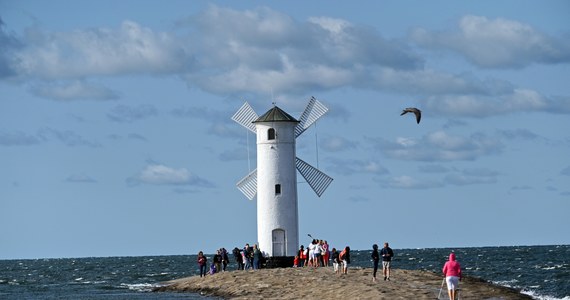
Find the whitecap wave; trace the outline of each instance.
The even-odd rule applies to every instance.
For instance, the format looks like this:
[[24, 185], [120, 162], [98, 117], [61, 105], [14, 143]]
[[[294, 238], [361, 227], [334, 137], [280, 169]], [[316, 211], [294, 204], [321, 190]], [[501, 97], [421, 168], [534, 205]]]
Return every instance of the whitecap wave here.
[[558, 298], [550, 296], [539, 295], [539, 294], [532, 290], [526, 290], [526, 289], [521, 291], [522, 294], [525, 294], [530, 296], [534, 299], [543, 300], [570, 300], [570, 296], [566, 296], [563, 298]]
[[162, 286], [159, 284], [142, 283], [136, 284], [131, 284], [121, 283], [120, 286], [122, 288], [127, 288], [130, 290], [140, 292], [151, 292], [154, 288]]

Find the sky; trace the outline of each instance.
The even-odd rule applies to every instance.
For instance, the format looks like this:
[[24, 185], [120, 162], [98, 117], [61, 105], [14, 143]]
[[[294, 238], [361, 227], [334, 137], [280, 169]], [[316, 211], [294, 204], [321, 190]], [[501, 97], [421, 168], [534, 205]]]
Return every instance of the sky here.
[[[297, 156], [335, 179], [320, 198], [298, 175], [300, 242], [309, 243], [308, 235], [329, 241], [330, 246], [365, 250], [386, 241], [395, 249], [418, 248], [570, 244], [570, 208], [570, 3], [566, 1], [218, 1], [70, 1], [0, 1], [0, 229], [0, 259], [164, 255], [185, 255], [256, 243], [256, 200], [249, 201], [235, 186], [256, 165], [255, 136], [230, 118], [247, 101], [260, 116], [275, 104], [297, 119], [313, 96], [330, 110], [297, 139]], [[399, 115], [406, 106], [422, 109], [422, 121], [417, 125], [412, 114]]]

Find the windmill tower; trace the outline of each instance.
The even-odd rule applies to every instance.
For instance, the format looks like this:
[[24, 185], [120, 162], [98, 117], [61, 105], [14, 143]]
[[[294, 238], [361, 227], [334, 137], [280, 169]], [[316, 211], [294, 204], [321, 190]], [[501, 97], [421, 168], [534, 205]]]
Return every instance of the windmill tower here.
[[296, 157], [296, 138], [329, 110], [313, 96], [298, 121], [275, 105], [272, 109], [259, 117], [247, 102], [232, 116], [233, 120], [256, 134], [257, 154], [257, 168], [247, 175], [236, 184], [238, 189], [251, 201], [257, 194], [257, 225], [259, 246], [262, 251], [272, 257], [295, 256], [299, 246], [298, 213], [297, 180], [296, 169], [320, 198], [333, 179], [304, 161]]

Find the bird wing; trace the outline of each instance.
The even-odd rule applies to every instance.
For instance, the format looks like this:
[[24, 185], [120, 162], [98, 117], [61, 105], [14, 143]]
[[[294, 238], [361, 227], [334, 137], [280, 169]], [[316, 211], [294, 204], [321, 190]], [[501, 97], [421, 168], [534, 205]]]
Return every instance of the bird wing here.
[[416, 117], [417, 123], [418, 124], [420, 123], [421, 117], [421, 111], [417, 110], [417, 112], [414, 112]]
[[415, 114], [417, 123], [419, 124], [421, 119], [421, 111], [418, 109], [414, 107], [411, 107], [403, 109], [402, 113], [400, 114], [401, 116], [409, 112], [411, 112]]

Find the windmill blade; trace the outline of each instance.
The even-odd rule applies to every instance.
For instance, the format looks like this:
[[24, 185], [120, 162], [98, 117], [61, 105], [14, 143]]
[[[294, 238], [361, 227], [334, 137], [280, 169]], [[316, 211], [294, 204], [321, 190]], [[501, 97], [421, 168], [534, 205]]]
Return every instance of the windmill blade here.
[[230, 118], [233, 120], [244, 127], [255, 133], [256, 133], [255, 123], [253, 125], [253, 121], [257, 120], [259, 116], [258, 116], [250, 105], [246, 102], [241, 106], [241, 108]]
[[255, 169], [239, 181], [236, 185], [239, 190], [250, 200], [253, 200], [256, 194], [257, 190], [257, 169]]
[[295, 137], [298, 137], [300, 135], [308, 128], [318, 119], [328, 111], [328, 108], [316, 99], [312, 96], [308, 104], [300, 118], [298, 124], [295, 129]]
[[319, 198], [324, 192], [333, 180], [334, 179], [302, 160], [297, 157], [296, 160], [296, 165], [297, 169], [305, 179], [310, 186], [314, 190]]

